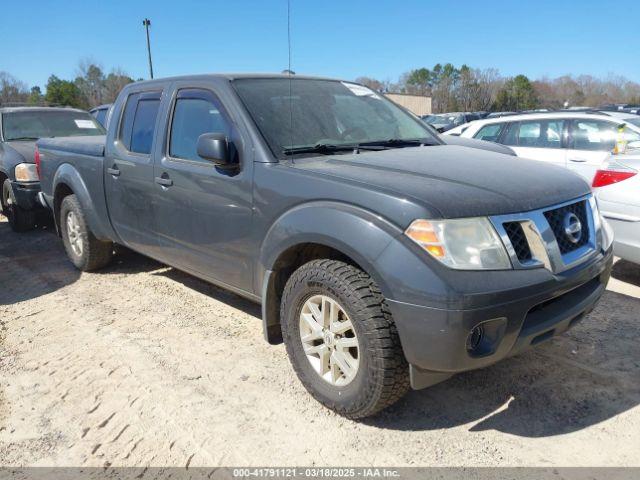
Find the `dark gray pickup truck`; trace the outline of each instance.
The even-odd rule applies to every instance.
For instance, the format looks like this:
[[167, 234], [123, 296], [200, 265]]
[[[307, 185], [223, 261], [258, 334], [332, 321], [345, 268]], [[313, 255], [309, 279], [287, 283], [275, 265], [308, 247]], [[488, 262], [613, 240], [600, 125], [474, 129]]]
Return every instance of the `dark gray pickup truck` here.
[[42, 137], [100, 135], [104, 134], [103, 128], [85, 111], [69, 108], [39, 107], [1, 107], [0, 112], [0, 208], [9, 221], [10, 227], [15, 231], [24, 231], [34, 227], [41, 207], [37, 200], [37, 196], [40, 191], [39, 180], [34, 158], [35, 141]]
[[492, 152], [444, 144], [418, 120], [368, 88], [354, 83], [308, 77], [276, 75], [204, 75], [140, 82], [126, 86], [114, 104], [106, 137], [45, 139], [39, 141], [43, 201], [51, 207], [70, 260], [81, 270], [94, 270], [108, 264], [118, 243], [261, 303], [265, 338], [274, 344], [284, 341], [295, 371], [308, 391], [327, 407], [353, 419], [371, 415], [399, 399], [409, 387], [424, 388], [460, 372], [486, 366], [568, 330], [593, 308], [606, 287], [612, 262], [611, 232], [602, 220], [587, 183], [563, 169]]

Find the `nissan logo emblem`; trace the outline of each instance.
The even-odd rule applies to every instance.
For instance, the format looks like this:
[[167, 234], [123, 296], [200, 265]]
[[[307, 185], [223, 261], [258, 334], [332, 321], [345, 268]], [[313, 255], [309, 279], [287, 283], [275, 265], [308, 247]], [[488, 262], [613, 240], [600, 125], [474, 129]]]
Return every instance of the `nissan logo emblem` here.
[[570, 242], [576, 244], [581, 240], [582, 234], [582, 224], [579, 218], [573, 213], [569, 212], [564, 216], [563, 223], [564, 231], [567, 238]]

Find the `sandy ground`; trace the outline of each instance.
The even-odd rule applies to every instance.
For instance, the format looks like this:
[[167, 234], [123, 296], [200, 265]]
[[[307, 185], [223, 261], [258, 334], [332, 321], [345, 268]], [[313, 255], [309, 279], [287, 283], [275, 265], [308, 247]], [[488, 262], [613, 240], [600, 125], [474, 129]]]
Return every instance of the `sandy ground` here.
[[461, 375], [430, 389], [413, 393], [377, 417], [363, 422], [348, 421], [319, 406], [297, 382], [282, 346], [272, 347], [263, 342], [258, 306], [131, 252], [120, 255], [113, 266], [95, 274], [79, 274], [67, 261], [60, 242], [50, 231], [40, 230], [21, 235], [13, 234], [4, 220], [0, 221], [0, 466], [217, 465], [376, 465], [535, 466], [639, 465], [640, 425], [640, 268], [622, 261], [615, 265], [614, 279], [597, 309], [574, 330], [536, 349], [483, 370]]

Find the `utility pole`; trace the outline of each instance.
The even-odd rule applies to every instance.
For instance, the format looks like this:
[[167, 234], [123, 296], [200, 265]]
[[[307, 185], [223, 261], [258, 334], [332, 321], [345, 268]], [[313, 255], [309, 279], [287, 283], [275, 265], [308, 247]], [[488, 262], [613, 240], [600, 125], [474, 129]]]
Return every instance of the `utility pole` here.
[[153, 69], [152, 62], [150, 45], [149, 28], [151, 24], [150, 20], [146, 17], [143, 21], [143, 25], [145, 26], [146, 32], [147, 43], [148, 57], [149, 64], [150, 78], [152, 79], [154, 78], [153, 73]]

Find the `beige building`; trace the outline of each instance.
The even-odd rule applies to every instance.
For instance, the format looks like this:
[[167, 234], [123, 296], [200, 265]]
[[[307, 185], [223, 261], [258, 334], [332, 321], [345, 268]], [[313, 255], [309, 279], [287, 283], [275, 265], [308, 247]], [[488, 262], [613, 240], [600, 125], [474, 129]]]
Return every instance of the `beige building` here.
[[427, 115], [432, 113], [432, 104], [431, 97], [426, 96], [398, 93], [386, 93], [385, 96], [389, 99], [415, 114], [419, 116]]

